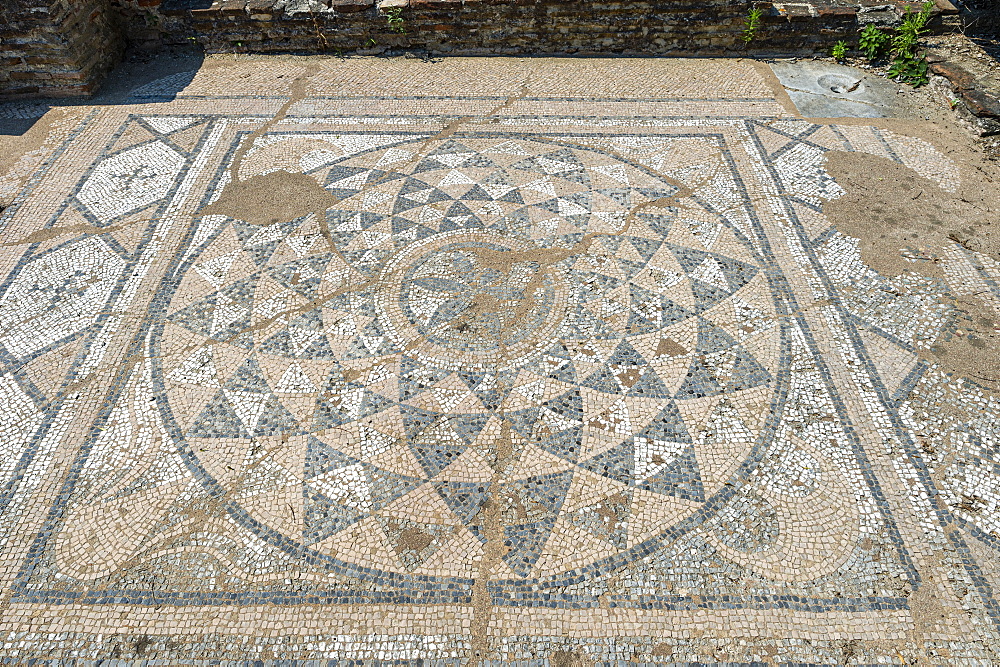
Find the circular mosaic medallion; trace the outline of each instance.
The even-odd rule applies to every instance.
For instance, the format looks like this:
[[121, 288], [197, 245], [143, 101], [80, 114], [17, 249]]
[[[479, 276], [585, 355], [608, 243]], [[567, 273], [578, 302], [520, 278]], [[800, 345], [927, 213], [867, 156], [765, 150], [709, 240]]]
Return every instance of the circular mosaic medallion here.
[[[160, 376], [174, 426], [207, 486], [225, 493], [237, 518], [252, 528], [302, 546], [331, 563], [431, 576], [476, 577], [486, 539], [504, 540], [505, 554], [491, 576], [523, 578], [554, 575], [613, 556], [632, 557], [638, 546], [701, 510], [749, 457], [773, 402], [780, 341], [770, 290], [752, 249], [734, 227], [695, 197], [674, 201], [677, 188], [657, 173], [596, 144], [487, 137], [437, 142], [427, 154], [424, 140], [360, 134], [348, 139], [277, 138], [266, 145], [288, 163], [298, 150], [299, 166], [340, 200], [323, 214], [261, 227], [238, 220], [204, 220], [218, 226], [192, 257], [159, 334]], [[490, 499], [500, 511], [490, 535], [482, 509]]]
[[388, 334], [399, 347], [413, 351], [441, 368], [466, 369], [510, 369], [518, 366], [549, 345], [565, 318], [568, 302], [568, 289], [560, 273], [549, 270], [550, 258], [544, 249], [523, 240], [486, 232], [468, 232], [460, 230], [436, 235], [414, 245], [389, 262], [380, 274], [380, 282], [386, 289], [377, 294], [375, 300], [376, 311]]

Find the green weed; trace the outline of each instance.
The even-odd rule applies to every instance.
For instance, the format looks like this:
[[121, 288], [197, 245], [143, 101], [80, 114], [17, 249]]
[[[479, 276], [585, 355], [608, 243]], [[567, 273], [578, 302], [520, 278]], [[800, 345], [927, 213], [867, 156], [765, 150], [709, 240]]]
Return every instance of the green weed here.
[[929, 31], [926, 27], [935, 3], [931, 0], [927, 0], [922, 6], [919, 12], [914, 12], [907, 6], [903, 22], [892, 39], [892, 62], [888, 73], [889, 77], [916, 87], [926, 84], [928, 80], [927, 73], [928, 67], [923, 53], [918, 50], [920, 38]]
[[840, 40], [832, 47], [831, 54], [838, 62], [842, 62], [846, 58], [848, 47], [847, 42]]
[[891, 78], [910, 85], [914, 87], [920, 87], [928, 82], [928, 65], [922, 54], [918, 56], [898, 56], [894, 58], [887, 74]]
[[747, 45], [756, 39], [762, 17], [763, 17], [763, 11], [756, 7], [754, 7], [749, 10], [747, 17], [743, 20], [744, 28], [741, 37], [742, 41]]
[[890, 41], [890, 36], [870, 23], [860, 33], [858, 44], [858, 48], [870, 62], [874, 62], [884, 55]]
[[386, 10], [384, 13], [390, 31], [396, 33], [405, 34], [405, 20], [402, 15], [403, 8], [399, 7], [395, 7]]
[[915, 55], [919, 39], [929, 31], [926, 27], [935, 3], [931, 0], [927, 0], [922, 6], [920, 11], [915, 13], [907, 5], [902, 25], [897, 29], [897, 33], [892, 39], [892, 49], [894, 55], [902, 54]]
[[934, 0], [926, 0], [917, 13], [907, 5], [902, 23], [891, 35], [869, 24], [860, 33], [858, 47], [870, 62], [874, 62], [887, 55], [890, 57], [890, 66], [887, 75], [893, 79], [917, 87], [928, 83], [927, 72], [928, 67], [923, 54], [919, 49], [919, 39], [929, 32], [927, 25], [934, 7]]

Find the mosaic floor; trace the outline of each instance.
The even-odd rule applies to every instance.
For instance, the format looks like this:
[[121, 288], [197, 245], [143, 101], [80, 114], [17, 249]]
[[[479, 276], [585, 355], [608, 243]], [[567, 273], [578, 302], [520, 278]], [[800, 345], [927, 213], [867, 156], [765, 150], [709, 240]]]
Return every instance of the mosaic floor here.
[[0, 258], [0, 472], [3, 476], [1, 655], [7, 659], [158, 660], [163, 664], [279, 659], [384, 664], [996, 664], [1000, 660], [998, 398], [985, 387], [944, 373], [921, 354], [955, 319], [938, 295], [974, 283], [1000, 304], [998, 265], [980, 254], [955, 250], [942, 283], [911, 274], [886, 279], [862, 264], [857, 242], [830, 225], [821, 206], [845, 192], [824, 168], [828, 151], [860, 152], [893, 160], [953, 192], [961, 179], [955, 163], [927, 142], [865, 124], [815, 124], [794, 118], [752, 63], [736, 61], [572, 61], [545, 67], [531, 61], [237, 62], [145, 85], [125, 105], [73, 110], [1, 221], [5, 242]]

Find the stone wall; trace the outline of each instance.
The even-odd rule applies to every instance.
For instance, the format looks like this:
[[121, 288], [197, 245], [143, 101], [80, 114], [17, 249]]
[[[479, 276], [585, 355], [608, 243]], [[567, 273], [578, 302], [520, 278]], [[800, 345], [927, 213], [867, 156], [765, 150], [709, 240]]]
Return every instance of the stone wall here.
[[0, 0], [3, 8], [0, 12], [0, 98], [31, 95], [52, 96], [86, 95], [94, 91], [105, 74], [121, 55], [125, 42], [118, 13], [109, 0]]
[[[457, 54], [528, 54], [734, 55], [768, 53], [808, 55], [827, 52], [838, 39], [854, 40], [859, 24], [858, 3], [832, 0], [822, 3], [754, 3], [764, 14], [757, 38], [747, 47], [740, 38], [751, 3], [739, 0], [608, 0], [569, 3], [564, 0], [378, 0], [323, 0], [164, 0], [153, 9], [161, 17], [167, 40], [194, 39], [209, 52], [377, 53], [405, 49]], [[393, 32], [384, 14], [390, 9], [399, 9], [404, 34]], [[897, 17], [905, 1], [876, 0], [867, 4], [889, 5]], [[938, 0], [945, 12], [956, 11], [946, 0]]]
[[[93, 91], [100, 77], [120, 53], [126, 34], [131, 44], [149, 48], [165, 43], [198, 43], [208, 52], [371, 54], [408, 50], [439, 54], [495, 54], [540, 55], [583, 54], [694, 55], [826, 54], [840, 38], [854, 43], [859, 26], [867, 21], [896, 22], [908, 0], [849, 0], [824, 0], [790, 3], [737, 0], [592, 0], [588, 2], [560, 0], [0, 0], [14, 5], [10, 26], [0, 26], [0, 95], [82, 95]], [[740, 40], [751, 5], [763, 10], [763, 17], [756, 38], [748, 45]], [[938, 7], [932, 27], [941, 27], [941, 16], [958, 12], [947, 0], [936, 0]], [[388, 12], [397, 12], [401, 22], [389, 23]]]

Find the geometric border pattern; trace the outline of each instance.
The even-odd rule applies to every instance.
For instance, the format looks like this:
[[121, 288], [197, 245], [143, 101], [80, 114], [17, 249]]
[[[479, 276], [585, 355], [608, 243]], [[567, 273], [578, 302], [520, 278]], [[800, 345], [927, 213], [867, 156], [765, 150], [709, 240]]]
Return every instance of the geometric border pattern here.
[[[309, 605], [448, 604], [466, 606], [487, 600], [495, 619], [515, 617], [521, 608], [553, 621], [551, 637], [535, 631], [502, 640], [508, 656], [560, 649], [556, 618], [596, 618], [603, 612], [656, 610], [663, 613], [744, 610], [749, 619], [759, 613], [873, 613], [887, 617], [914, 609], [911, 600], [934, 586], [917, 572], [924, 544], [916, 545], [920, 529], [934, 548], [958, 554], [950, 575], [969, 584], [1000, 631], [1000, 613], [989, 568], [978, 564], [974, 555], [996, 545], [975, 524], [936, 499], [936, 487], [905, 413], [910, 390], [934, 376], [930, 366], [915, 360], [900, 377], [887, 370], [883, 350], [913, 354], [917, 346], [861, 308], [848, 286], [854, 278], [839, 272], [830, 258], [844, 249], [844, 237], [824, 222], [821, 202], [838, 194], [820, 165], [826, 150], [870, 151], [907, 164], [913, 160], [886, 131], [734, 116], [695, 121], [681, 114], [673, 118], [629, 118], [629, 124], [658, 124], [656, 132], [676, 138], [709, 137], [717, 146], [738, 203], [713, 201], [709, 187], [690, 195], [736, 219], [726, 219], [755, 240], [778, 298], [782, 344], [782, 403], [771, 406], [770, 428], [789, 438], [788, 418], [803, 414], [803, 378], [815, 381], [810, 386], [841, 431], [834, 438], [858, 485], [863, 524], [880, 528], [891, 562], [883, 574], [901, 581], [894, 594], [842, 594], [864, 587], [843, 577], [844, 568], [806, 582], [788, 581], [771, 591], [756, 590], [751, 567], [726, 567], [712, 572], [739, 582], [718, 596], [706, 588], [649, 585], [672, 576], [662, 562], [672, 545], [710, 544], [716, 520], [729, 503], [743, 502], [742, 488], [728, 487], [711, 500], [717, 504], [658, 537], [634, 546], [628, 560], [620, 555], [549, 578], [483, 581], [480, 576], [445, 579], [358, 569], [368, 583], [340, 579], [334, 585], [268, 584], [214, 591], [208, 586], [121, 586], [74, 582], [60, 574], [52, 556], [67, 515], [87, 488], [88, 465], [116, 420], [115, 406], [131, 398], [145, 371], [138, 361], [95, 381], [109, 392], [65, 472], [41, 529], [33, 536], [12, 588], [12, 605], [44, 604], [153, 609], [163, 605], [194, 610], [203, 606], [260, 605], [275, 609]], [[19, 446], [8, 469], [1, 506], [15, 517], [39, 490], [39, 473], [46, 470], [81, 393], [76, 389], [98, 369], [112, 330], [133, 325], [122, 316], [136, 306], [134, 288], [147, 274], [166, 276], [135, 333], [124, 357], [135, 360], [148, 356], [151, 329], [167, 315], [167, 296], [192, 258], [178, 242], [180, 229], [189, 243], [200, 233], [190, 213], [212, 197], [199, 180], [209, 167], [222, 179], [239, 142], [252, 131], [232, 129], [248, 121], [224, 114], [162, 114], [165, 119], [190, 119], [189, 127], [200, 127], [197, 141], [171, 147], [185, 160], [161, 197], [142, 210], [125, 211], [120, 219], [108, 221], [67, 197], [45, 228], [85, 223], [108, 228], [105, 233], [31, 244], [0, 287], [7, 294], [32, 263], [88, 237], [99, 239], [122, 267], [95, 318], [42, 349], [19, 356], [0, 348], [0, 389], [34, 430]], [[620, 118], [550, 116], [543, 119], [505, 118], [498, 135], [519, 123], [531, 127], [526, 136], [558, 134], [560, 123], [618, 125]], [[772, 452], [760, 444], [737, 476], [748, 486], [775, 481]], [[132, 123], [168, 142], [172, 133], [147, 122], [155, 113], [130, 116], [110, 138], [102, 159], [117, 152]], [[889, 459], [898, 478], [911, 484], [909, 517], [896, 522], [895, 492], [881, 490]], [[60, 383], [40, 383], [31, 365], [65, 349], [72, 351]], [[5, 228], [28, 203], [47, 166], [0, 219]], [[638, 627], [620, 631], [606, 649], [591, 648], [597, 656], [624, 650], [626, 636], [648, 634]], [[58, 162], [94, 121], [92, 113], [48, 163]], [[641, 128], [595, 130], [594, 135], [636, 138], [650, 134]], [[345, 115], [327, 117], [313, 111], [304, 115], [310, 123], [345, 124]], [[258, 543], [282, 541], [247, 514], [243, 523], [259, 525]], [[167, 270], [158, 254], [168, 238], [174, 247]], [[409, 655], [444, 655], [417, 643]], [[394, 119], [418, 126], [435, 117]], [[372, 644], [358, 644], [358, 655], [369, 655]], [[865, 563], [847, 560], [845, 568], [864, 568]], [[80, 179], [77, 190], [91, 177], [93, 166]], [[294, 548], [288, 554], [309, 565]], [[290, 126], [305, 118], [289, 116]], [[658, 655], [652, 643], [644, 652]], [[325, 102], [309, 100], [315, 109]]]

